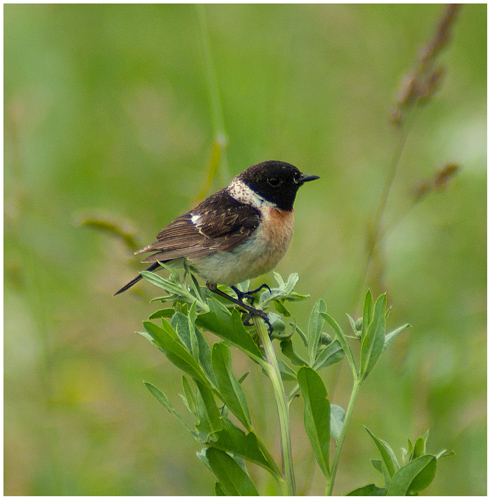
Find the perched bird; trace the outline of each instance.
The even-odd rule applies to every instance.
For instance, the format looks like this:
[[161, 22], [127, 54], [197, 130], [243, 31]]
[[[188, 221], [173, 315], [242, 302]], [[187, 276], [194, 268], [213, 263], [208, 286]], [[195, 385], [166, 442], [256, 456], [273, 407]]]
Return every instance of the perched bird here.
[[[153, 262], [146, 270], [150, 272], [159, 268], [159, 262], [167, 262], [184, 258], [189, 267], [206, 280], [208, 288], [247, 310], [250, 316], [259, 315], [271, 326], [265, 313], [243, 302], [243, 298], [268, 285], [263, 285], [258, 289], [251, 292], [242, 292], [233, 286], [240, 282], [266, 273], [273, 269], [285, 254], [291, 239], [294, 225], [293, 206], [297, 191], [306, 182], [317, 180], [319, 176], [302, 174], [294, 165], [280, 161], [266, 161], [249, 167], [231, 181], [227, 187], [210, 196], [196, 207], [173, 221], [157, 235], [157, 241], [139, 250], [135, 254], [154, 252], [141, 262]], [[218, 289], [217, 284], [230, 285], [237, 295], [237, 300]], [[114, 294], [121, 294], [143, 278], [140, 274]]]

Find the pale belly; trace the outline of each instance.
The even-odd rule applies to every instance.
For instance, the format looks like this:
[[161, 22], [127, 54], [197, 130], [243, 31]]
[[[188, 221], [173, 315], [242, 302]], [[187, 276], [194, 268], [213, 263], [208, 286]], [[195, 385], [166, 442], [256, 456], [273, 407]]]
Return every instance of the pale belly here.
[[[293, 231], [293, 211], [282, 215], [268, 214], [265, 218], [263, 229], [257, 231], [246, 241], [242, 243], [233, 250], [226, 252], [220, 252], [204, 257], [188, 260], [189, 265], [202, 277], [210, 283], [216, 284], [233, 285], [245, 280], [254, 278], [272, 270], [285, 254], [290, 243]], [[282, 219], [281, 231], [277, 230], [278, 217]]]

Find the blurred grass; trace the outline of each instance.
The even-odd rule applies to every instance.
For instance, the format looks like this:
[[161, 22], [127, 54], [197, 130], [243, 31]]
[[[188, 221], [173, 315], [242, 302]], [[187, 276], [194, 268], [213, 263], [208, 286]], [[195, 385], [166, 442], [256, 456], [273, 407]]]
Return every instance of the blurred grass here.
[[[136, 229], [138, 244], [149, 243], [163, 226], [189, 207], [205, 183], [214, 134], [198, 11], [191, 5], [4, 5], [5, 180], [5, 418], [5, 495], [203, 495], [212, 493], [213, 479], [193, 454], [197, 447], [183, 428], [151, 400], [141, 381], [147, 380], [163, 388], [178, 407], [179, 373], [134, 333], [154, 308], [146, 299], [156, 292], [146, 283], [135, 293], [113, 299], [112, 294], [140, 267], [120, 240], [79, 225], [80, 218], [98, 213]], [[311, 303], [297, 306], [295, 317], [303, 325], [316, 298], [325, 298], [329, 313], [342, 322], [363, 267], [367, 229], [378, 202], [396, 139], [387, 117], [403, 76], [413, 67], [418, 51], [431, 36], [443, 5], [206, 5], [209, 39], [228, 139], [227, 164], [233, 176], [255, 162], [279, 158], [323, 179], [298, 194], [295, 233], [290, 249], [276, 270], [285, 275], [300, 272], [299, 292], [312, 294]], [[452, 42], [440, 60], [448, 72], [442, 89], [415, 118], [386, 209], [390, 219], [406, 206], [419, 180], [431, 178], [444, 163], [456, 162], [463, 167], [449, 187], [418, 204], [387, 238], [377, 263], [383, 280], [377, 284], [388, 291], [393, 325], [409, 321], [414, 327], [394, 343], [391, 353], [362, 390], [339, 468], [337, 493], [378, 478], [368, 459], [377, 457], [363, 425], [398, 449], [430, 428], [430, 450], [454, 449], [458, 456], [444, 460], [427, 495], [484, 495], [486, 491], [486, 5], [465, 5], [456, 23]], [[322, 495], [322, 480], [316, 471], [309, 489], [311, 460], [301, 422], [301, 404], [293, 407], [294, 448], [301, 491]], [[262, 420], [264, 435], [277, 442], [275, 412], [261, 374], [250, 375], [246, 388], [257, 403], [252, 416]], [[347, 405], [348, 372], [326, 376], [334, 404]], [[238, 367], [250, 370], [249, 361], [239, 358]]]

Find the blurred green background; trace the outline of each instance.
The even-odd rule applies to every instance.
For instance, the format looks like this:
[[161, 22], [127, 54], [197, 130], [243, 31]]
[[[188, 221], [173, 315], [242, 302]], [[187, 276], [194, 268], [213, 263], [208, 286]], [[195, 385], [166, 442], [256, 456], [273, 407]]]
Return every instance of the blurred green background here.
[[[139, 245], [149, 244], [164, 225], [191, 207], [205, 183], [216, 128], [210, 106], [205, 51], [197, 7], [192, 5], [4, 5], [5, 177], [5, 419], [5, 495], [213, 495], [213, 476], [195, 457], [198, 445], [176, 419], [161, 409], [142, 384], [145, 379], [161, 388], [180, 411], [180, 374], [162, 355], [135, 332], [158, 305], [147, 302], [159, 291], [145, 282], [137, 290], [115, 298], [111, 295], [141, 267], [120, 239], [79, 224], [87, 216], [105, 217], [134, 231]], [[404, 76], [414, 67], [418, 52], [432, 36], [444, 5], [208, 5], [204, 7], [228, 145], [225, 153], [229, 172], [217, 176], [212, 191], [250, 165], [270, 158], [287, 161], [323, 179], [301, 190], [296, 202], [296, 230], [290, 249], [277, 269], [284, 277], [299, 272], [298, 292], [312, 294], [309, 302], [295, 305], [294, 316], [304, 327], [316, 298], [325, 298], [329, 313], [347, 328], [346, 312], [353, 313], [353, 299], [366, 257], [365, 243], [398, 138], [387, 117]], [[458, 455], [441, 461], [435, 481], [424, 493], [435, 495], [485, 495], [486, 483], [486, 5], [464, 5], [455, 24], [452, 43], [439, 60], [447, 71], [443, 87], [414, 119], [387, 205], [385, 223], [398, 218], [410, 204], [414, 187], [448, 162], [458, 162], [462, 168], [448, 187], [417, 204], [387, 237], [367, 284], [376, 293], [386, 290], [393, 309], [390, 326], [410, 322], [413, 328], [398, 338], [362, 390], [340, 463], [336, 490], [339, 495], [369, 482], [380, 481], [369, 460], [379, 457], [364, 425], [398, 450], [430, 428], [429, 451], [454, 450]], [[302, 404], [298, 399], [291, 409], [299, 492], [323, 494], [323, 477], [315, 470], [302, 425]], [[277, 421], [269, 386], [261, 373], [249, 375], [246, 386], [258, 427], [278, 451]], [[334, 403], [346, 406], [351, 386], [348, 368], [323, 372]], [[238, 371], [255, 370], [247, 360], [237, 356]], [[260, 488], [268, 488], [268, 478], [252, 468]]]

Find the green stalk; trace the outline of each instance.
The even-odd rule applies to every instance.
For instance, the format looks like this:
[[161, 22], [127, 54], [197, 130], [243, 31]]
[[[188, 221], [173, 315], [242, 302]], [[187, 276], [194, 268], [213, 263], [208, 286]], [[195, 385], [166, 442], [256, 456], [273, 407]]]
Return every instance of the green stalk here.
[[199, 20], [206, 72], [212, 118], [215, 138], [214, 137], [213, 147], [208, 176], [203, 192], [211, 186], [219, 167], [221, 176], [222, 183], [228, 183], [230, 179], [225, 152], [227, 144], [227, 135], [225, 129], [219, 90], [213, 63], [208, 32], [208, 28], [205, 7], [203, 4], [198, 4], [197, 9]]
[[331, 467], [331, 481], [327, 484], [326, 491], [326, 495], [332, 495], [332, 493], [334, 486], [337, 469], [342, 448], [352, 414], [358, 394], [362, 382], [360, 378], [356, 378], [354, 382], [353, 389], [350, 398], [341, 433], [338, 440], [333, 459]]
[[367, 240], [366, 257], [363, 269], [356, 287], [351, 309], [355, 309], [358, 303], [362, 289], [367, 278], [369, 267], [376, 253], [378, 245], [381, 243], [383, 235], [382, 233], [382, 220], [387, 204], [390, 193], [392, 187], [411, 126], [414, 115], [414, 108], [411, 108], [406, 120], [405, 124], [401, 126], [385, 182], [372, 224], [367, 235]]
[[288, 495], [292, 496], [296, 494], [296, 490], [294, 474], [291, 442], [288, 404], [280, 371], [273, 345], [269, 336], [265, 329], [263, 324], [259, 317], [254, 317], [253, 322], [266, 354], [267, 362], [263, 366], [269, 377], [272, 383], [277, 406], [279, 419], [281, 440], [283, 473], [284, 472]]
[[287, 398], [288, 404], [291, 404], [294, 399], [298, 394], [300, 391], [300, 387], [298, 382], [290, 393]]

